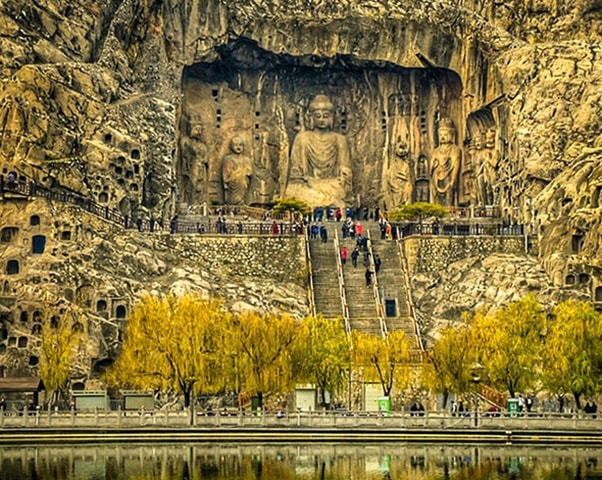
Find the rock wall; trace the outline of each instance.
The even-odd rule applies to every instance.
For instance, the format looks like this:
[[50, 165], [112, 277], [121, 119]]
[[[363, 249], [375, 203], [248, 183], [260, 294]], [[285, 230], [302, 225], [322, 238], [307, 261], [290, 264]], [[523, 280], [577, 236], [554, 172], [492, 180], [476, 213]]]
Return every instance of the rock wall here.
[[[385, 1], [259, 0], [104, 0], [96, 3], [89, 0], [6, 0], [0, 4], [0, 171], [6, 177], [11, 170], [59, 191], [74, 191], [133, 218], [169, 220], [184, 199], [189, 180], [206, 166], [219, 165], [232, 133], [243, 127], [253, 162], [262, 164], [265, 190], [278, 190], [281, 177], [279, 167], [293, 145], [274, 129], [281, 113], [288, 138], [298, 134], [291, 102], [277, 100], [283, 92], [281, 78], [298, 79], [291, 70], [302, 68], [315, 77], [300, 105], [315, 93], [330, 93], [335, 104], [358, 105], [353, 116], [366, 119], [350, 146], [356, 156], [352, 166], [357, 202], [389, 203], [428, 192], [433, 152], [440, 146], [440, 120], [449, 116], [455, 125], [454, 156], [460, 164], [451, 202], [499, 204], [506, 221], [525, 223], [538, 238], [539, 258], [525, 260], [525, 276], [542, 265], [559, 298], [567, 291], [602, 302], [600, 195], [599, 165], [602, 160], [602, 71], [600, 35], [601, 0], [516, 0], [505, 2], [434, 0], [404, 4]], [[89, 301], [85, 315], [98, 316], [99, 338], [118, 338], [113, 317], [124, 314], [139, 290], [165, 291], [191, 283], [265, 309], [287, 304], [281, 298], [305, 299], [303, 288], [282, 271], [267, 271], [265, 277], [235, 276], [227, 258], [210, 262], [211, 253], [193, 253], [108, 225], [64, 206], [6, 198], [0, 210], [8, 238], [21, 239], [3, 243], [4, 322], [21, 318], [23, 305], [25, 333], [41, 300], [59, 310], [78, 312]], [[418, 301], [436, 297], [443, 312], [437, 318], [454, 318], [462, 310], [488, 301], [502, 303], [526, 290], [510, 282], [501, 294], [483, 296], [473, 284], [492, 283], [508, 260], [494, 256], [493, 264], [480, 255], [477, 264], [462, 258], [437, 273], [435, 284], [444, 286], [458, 262], [466, 264], [463, 300], [455, 304], [445, 288], [431, 298], [416, 285]], [[212, 90], [221, 91], [249, 107], [250, 118], [219, 111]], [[208, 127], [199, 133], [199, 144], [190, 145], [196, 105]], [[115, 343], [99, 339], [89, 358], [104, 359]], [[362, 86], [358, 103], [348, 89], [334, 88], [339, 81]], [[201, 169], [187, 171], [182, 152], [192, 152]], [[213, 178], [216, 196], [199, 197], [205, 204], [220, 198], [220, 187]], [[214, 71], [228, 69], [234, 64], [246, 66], [240, 74]], [[202, 78], [213, 80], [199, 89], [186, 87]], [[297, 293], [284, 295], [279, 286], [282, 279]], [[7, 342], [18, 346], [21, 334], [7, 333]], [[10, 373], [30, 366], [8, 363]], [[303, 312], [302, 300], [293, 300], [293, 310]], [[235, 250], [253, 249], [238, 239]], [[347, 136], [338, 110], [337, 128]], [[275, 60], [283, 71], [269, 70]], [[99, 303], [108, 313], [95, 314]], [[41, 223], [27, 225], [37, 214]], [[44, 254], [32, 253], [44, 243]], [[407, 111], [400, 107], [409, 98]], [[361, 123], [349, 121], [349, 129]]]
[[304, 237], [268, 236], [259, 238], [231, 236], [227, 237], [191, 234], [141, 233], [108, 223], [76, 207], [36, 200], [3, 201], [1, 210], [0, 250], [2, 278], [0, 301], [0, 368], [4, 374], [13, 376], [35, 374], [39, 358], [37, 338], [44, 323], [80, 329], [86, 336], [85, 348], [80, 349], [73, 371], [74, 377], [84, 379], [98, 372], [115, 358], [126, 319], [138, 297], [145, 292], [160, 293], [182, 293], [194, 291], [223, 298], [232, 310], [239, 312], [249, 309], [288, 313], [298, 317], [307, 316], [305, 246]]
[[[410, 281], [417, 319], [427, 347], [430, 341], [437, 336], [441, 327], [461, 321], [463, 315], [479, 311], [487, 313], [532, 293], [546, 307], [550, 307], [568, 298], [587, 301], [591, 298], [593, 285], [590, 280], [578, 279], [569, 286], [556, 287], [536, 257], [525, 251], [525, 237], [493, 237], [484, 236], [467, 238], [451, 237], [411, 237], [403, 240], [409, 269]], [[527, 245], [529, 252], [538, 250], [535, 238], [529, 238]]]
[[509, 254], [518, 255], [531, 253], [525, 250], [532, 248], [531, 241], [527, 240], [527, 246], [523, 237], [515, 236], [473, 236], [464, 238], [455, 236], [430, 236], [426, 237], [412, 237], [404, 239], [404, 245], [410, 276], [417, 275], [424, 273], [446, 271], [452, 263], [472, 257], [484, 258], [494, 254]]

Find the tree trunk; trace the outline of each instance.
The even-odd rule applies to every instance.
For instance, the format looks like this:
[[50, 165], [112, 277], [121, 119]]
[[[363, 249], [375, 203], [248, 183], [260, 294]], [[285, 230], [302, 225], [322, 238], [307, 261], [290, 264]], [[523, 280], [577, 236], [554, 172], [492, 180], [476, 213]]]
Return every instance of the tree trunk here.
[[444, 390], [443, 393], [443, 401], [442, 406], [443, 404], [443, 410], [446, 410], [449, 397], [449, 392], [448, 390]]
[[576, 410], [579, 411], [582, 409], [580, 399], [581, 401], [581, 393], [572, 392], [575, 399], [576, 406]]

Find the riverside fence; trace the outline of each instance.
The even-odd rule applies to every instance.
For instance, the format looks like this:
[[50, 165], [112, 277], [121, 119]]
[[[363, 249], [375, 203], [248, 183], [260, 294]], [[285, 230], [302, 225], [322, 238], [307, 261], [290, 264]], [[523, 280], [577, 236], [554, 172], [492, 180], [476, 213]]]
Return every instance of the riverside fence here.
[[548, 412], [521, 414], [480, 412], [461, 415], [437, 412], [338, 412], [334, 411], [320, 412], [275, 412], [247, 413], [217, 412], [210, 414], [199, 412], [191, 416], [190, 411], [106, 411], [102, 410], [86, 411], [37, 411], [33, 412], [15, 413], [5, 412], [0, 417], [0, 429], [89, 428], [133, 428], [141, 426], [163, 428], [186, 428], [195, 427], [216, 428], [220, 427], [235, 428], [340, 428], [357, 429], [375, 427], [387, 429], [457, 429], [504, 430], [555, 430], [602, 431], [602, 420], [598, 415], [554, 413]]

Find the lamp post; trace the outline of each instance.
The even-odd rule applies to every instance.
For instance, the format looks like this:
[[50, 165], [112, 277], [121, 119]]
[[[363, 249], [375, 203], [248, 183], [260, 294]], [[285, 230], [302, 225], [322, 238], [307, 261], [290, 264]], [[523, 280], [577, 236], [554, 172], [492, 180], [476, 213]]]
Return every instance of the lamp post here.
[[474, 426], [478, 427], [479, 410], [480, 404], [479, 391], [479, 385], [481, 381], [481, 373], [483, 369], [483, 366], [476, 362], [471, 369], [471, 373], [472, 377], [471, 380], [474, 386]]

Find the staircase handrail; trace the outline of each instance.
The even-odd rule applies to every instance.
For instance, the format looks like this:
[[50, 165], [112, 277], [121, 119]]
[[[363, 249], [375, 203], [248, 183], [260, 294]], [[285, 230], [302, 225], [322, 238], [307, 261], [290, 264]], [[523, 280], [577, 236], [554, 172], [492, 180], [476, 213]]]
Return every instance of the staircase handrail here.
[[306, 256], [307, 273], [308, 279], [308, 299], [310, 310], [312, 317], [316, 317], [315, 293], [313, 281], [313, 271], [309, 235], [309, 231], [306, 227], [304, 238], [305, 242]]
[[402, 284], [406, 294], [410, 315], [412, 321], [414, 333], [420, 352], [424, 352], [424, 346], [416, 318], [416, 312], [410, 287], [409, 270], [407, 258], [402, 243], [402, 236], [400, 228], [396, 226], [396, 232], [395, 239], [401, 264], [403, 284]]
[[372, 272], [374, 272], [372, 285], [374, 298], [376, 306], [377, 316], [379, 323], [382, 337], [386, 339], [388, 332], [386, 323], [384, 319], [383, 306], [380, 296], [376, 271], [374, 260], [374, 254], [372, 246], [372, 242], [369, 228], [366, 228], [366, 232], [368, 249], [369, 254], [368, 257], [369, 267]]
[[344, 278], [342, 264], [340, 254], [340, 245], [338, 237], [338, 233], [335, 228], [334, 239], [333, 244], [334, 244], [336, 260], [337, 264], [337, 274], [339, 285], [339, 295], [341, 300], [345, 330], [349, 340], [351, 337], [351, 329], [349, 317], [349, 310], [347, 301], [346, 296], [346, 291]]

